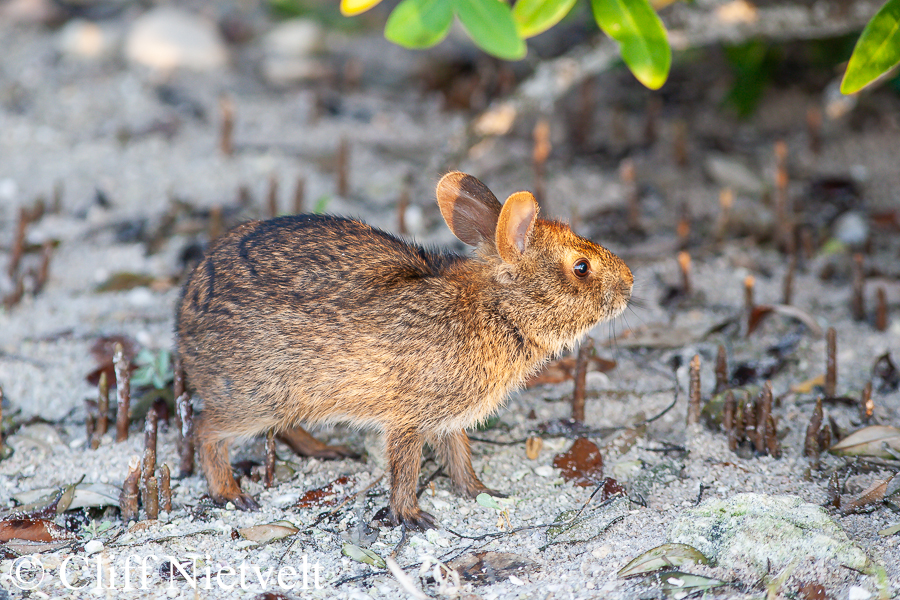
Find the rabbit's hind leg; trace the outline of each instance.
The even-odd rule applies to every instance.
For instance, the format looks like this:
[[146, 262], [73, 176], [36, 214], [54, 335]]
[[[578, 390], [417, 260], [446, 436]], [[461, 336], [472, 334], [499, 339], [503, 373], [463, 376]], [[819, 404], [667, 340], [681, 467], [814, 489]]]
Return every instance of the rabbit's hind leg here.
[[447, 470], [453, 483], [460, 492], [474, 498], [481, 493], [486, 493], [492, 496], [507, 497], [504, 493], [486, 487], [477, 477], [471, 463], [471, 453], [469, 440], [464, 430], [447, 435], [435, 436], [429, 436], [429, 444], [434, 450], [440, 462]]
[[232, 502], [238, 509], [255, 511], [259, 509], [258, 503], [249, 495], [242, 491], [235, 480], [231, 469], [229, 457], [229, 438], [216, 435], [216, 429], [210, 425], [207, 417], [201, 414], [196, 420], [200, 462], [207, 480], [210, 496], [215, 503], [222, 504]]
[[291, 448], [297, 455], [325, 459], [359, 458], [359, 455], [346, 446], [330, 446], [316, 439], [300, 426], [280, 432], [277, 437]]

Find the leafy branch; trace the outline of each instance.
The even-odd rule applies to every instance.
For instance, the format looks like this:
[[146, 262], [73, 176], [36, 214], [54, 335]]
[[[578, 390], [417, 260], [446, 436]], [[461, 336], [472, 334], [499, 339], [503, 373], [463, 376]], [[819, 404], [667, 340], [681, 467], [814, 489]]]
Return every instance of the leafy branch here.
[[[385, 26], [385, 38], [401, 46], [414, 49], [431, 47], [441, 42], [448, 34], [454, 18], [458, 19], [477, 46], [487, 53], [505, 60], [519, 60], [525, 57], [527, 50], [526, 40], [555, 26], [572, 10], [577, 0], [514, 0], [511, 6], [508, 0], [401, 0], [391, 13]], [[658, 89], [665, 83], [671, 66], [671, 49], [667, 32], [655, 9], [669, 4], [673, 0], [590, 0], [593, 16], [599, 27], [618, 44], [622, 59], [637, 79], [649, 89]], [[900, 64], [900, 0], [888, 0], [866, 26], [857, 42], [842, 81], [841, 92], [852, 95], [874, 82]], [[347, 16], [357, 15], [379, 4], [382, 0], [341, 0], [341, 13]]]

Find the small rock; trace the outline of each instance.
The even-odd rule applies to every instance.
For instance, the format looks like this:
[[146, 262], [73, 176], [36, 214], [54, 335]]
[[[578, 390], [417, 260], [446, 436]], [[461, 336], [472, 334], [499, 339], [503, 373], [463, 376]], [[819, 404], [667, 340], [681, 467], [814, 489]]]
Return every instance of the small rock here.
[[547, 465], [542, 465], [534, 469], [535, 474], [541, 477], [550, 477], [554, 475], [554, 471], [552, 466]]
[[58, 32], [57, 47], [61, 54], [82, 59], [97, 59], [111, 56], [114, 52], [117, 44], [116, 36], [111, 29], [102, 27], [96, 23], [81, 19], [72, 19]]
[[863, 550], [851, 541], [846, 534], [822, 507], [805, 502], [795, 496], [742, 493], [725, 500], [715, 499], [704, 502], [701, 506], [687, 511], [671, 525], [669, 541], [691, 545], [713, 561], [720, 567], [737, 570], [749, 568], [761, 574], [782, 569], [795, 560], [813, 556], [816, 560], [828, 560], [858, 570], [864, 570], [870, 562]]
[[707, 158], [704, 166], [707, 173], [718, 185], [731, 188], [735, 191], [758, 195], [764, 191], [765, 186], [761, 178], [742, 163], [730, 157], [718, 155], [712, 155]]
[[849, 588], [848, 596], [848, 600], [869, 600], [872, 596], [872, 594], [864, 588], [854, 585]]
[[854, 211], [847, 211], [839, 216], [834, 225], [833, 236], [849, 246], [860, 246], [866, 243], [869, 236], [869, 225], [867, 220], [861, 213]]
[[84, 547], [85, 552], [89, 555], [94, 554], [103, 550], [104, 546], [102, 542], [98, 540], [94, 539], [86, 543]]
[[265, 79], [272, 85], [281, 86], [312, 79], [318, 79], [328, 74], [328, 66], [313, 56], [324, 49], [324, 34], [320, 26], [313, 21], [305, 19], [294, 19], [277, 25], [263, 37], [261, 43], [263, 51], [262, 72]]
[[173, 7], [163, 6], [149, 11], [135, 21], [126, 41], [126, 56], [131, 61], [157, 70], [169, 70], [181, 68], [196, 70], [213, 70], [223, 68], [228, 63], [228, 53], [225, 45], [214, 24], [203, 18]]

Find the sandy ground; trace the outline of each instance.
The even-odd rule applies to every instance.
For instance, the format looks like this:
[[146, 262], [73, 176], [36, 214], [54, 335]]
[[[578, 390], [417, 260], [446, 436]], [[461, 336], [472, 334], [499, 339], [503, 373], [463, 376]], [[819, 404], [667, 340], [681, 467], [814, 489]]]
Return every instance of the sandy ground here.
[[[721, 103], [729, 75], [716, 53], [676, 67], [671, 96], [663, 96], [656, 141], [642, 143], [648, 93], [619, 71], [596, 81], [591, 152], [575, 151], [566, 131], [578, 97], [568, 98], [549, 115], [555, 148], [547, 164], [547, 213], [572, 220], [576, 229], [618, 252], [635, 273], [635, 304], [621, 320], [593, 331], [601, 357], [617, 361], [615, 370], [588, 376], [587, 425], [605, 431], [589, 436], [604, 449], [605, 473], [625, 483], [634, 502], [619, 501], [608, 508], [616, 520], [589, 541], [549, 544], [545, 526], [476, 540], [508, 529], [496, 511], [455, 495], [444, 477], [422, 496], [422, 506], [438, 518], [443, 529], [411, 536], [395, 559], [432, 596], [452, 593], [419, 575], [419, 563], [483, 551], [509, 552], [533, 562], [527, 569], [486, 582], [462, 582], [461, 594], [483, 598], [655, 598], [661, 591], [615, 575], [635, 555], [669, 540], [669, 526], [699, 501], [747, 492], [794, 495], [816, 505], [828, 501], [828, 475], [838, 469], [848, 500], [897, 468], [846, 467], [848, 460], [824, 456], [822, 470], [811, 472], [801, 451], [815, 393], [789, 394], [789, 387], [824, 373], [825, 340], [787, 319], [771, 318], [749, 337], [736, 327], [705, 335], [714, 326], [743, 313], [743, 278], [755, 276], [757, 303], [780, 303], [787, 259], [763, 238], [773, 219], [761, 192], [739, 191], [724, 241], [714, 239], [722, 181], [708, 176], [710, 155], [745, 165], [765, 190], [774, 179], [773, 143], [782, 138], [789, 148], [790, 195], [824, 241], [837, 233], [827, 200], [811, 186], [827, 177], [853, 179], [861, 194], [848, 209], [862, 220], [869, 241], [866, 257], [868, 311], [872, 315], [876, 286], [884, 286], [893, 318], [885, 332], [851, 317], [851, 249], [820, 250], [797, 270], [793, 303], [838, 333], [838, 395], [858, 397], [877, 357], [889, 351], [900, 361], [900, 292], [897, 230], [877, 226], [872, 216], [900, 207], [897, 161], [900, 98], [886, 88], [864, 97], [851, 115], [824, 123], [821, 152], [812, 154], [805, 122], [808, 108], [825, 102], [824, 90], [807, 84], [773, 86], [751, 120], [738, 120]], [[174, 307], [184, 248], [206, 238], [205, 208], [237, 206], [238, 187], [247, 186], [255, 203], [245, 214], [263, 215], [270, 176], [278, 180], [280, 210], [288, 211], [297, 177], [306, 179], [306, 202], [397, 231], [397, 202], [409, 180], [408, 228], [418, 241], [458, 248], [433, 203], [433, 183], [449, 168], [463, 169], [483, 179], [500, 196], [532, 186], [530, 125], [466, 151], [468, 114], [444, 110], [441, 94], [422, 91], [417, 74], [428, 59], [395, 49], [375, 35], [333, 37], [331, 61], [359, 52], [364, 74], [360, 87], [339, 93], [324, 81], [277, 90], [262, 84], [253, 65], [260, 52], [253, 44], [233, 49], [233, 66], [211, 73], [162, 75], [125, 63], [120, 54], [85, 61], [58, 52], [59, 33], [40, 26], [0, 23], [0, 262], [6, 265], [20, 208], [61, 189], [61, 208], [28, 227], [27, 244], [58, 240], [45, 289], [0, 312], [0, 384], [15, 424], [36, 416], [51, 423], [25, 425], [10, 441], [17, 452], [0, 464], [0, 504], [23, 491], [84, 481], [122, 485], [129, 459], [144, 446], [137, 422], [127, 443], [105, 439], [99, 450], [86, 449], [84, 400], [97, 394], [84, 378], [96, 365], [89, 349], [99, 336], [124, 334], [150, 349], [171, 348]], [[348, 540], [387, 557], [400, 540], [400, 529], [382, 529], [375, 542], [360, 542], [361, 528], [386, 501], [386, 478], [324, 522], [313, 525], [327, 507], [295, 508], [299, 495], [349, 474], [340, 496], [357, 493], [382, 475], [377, 460], [301, 460], [279, 444], [279, 455], [294, 471], [268, 490], [245, 480], [244, 487], [261, 501], [262, 511], [250, 514], [202, 503], [205, 483], [198, 474], [175, 482], [173, 511], [127, 532], [115, 513], [96, 517], [113, 525], [98, 537], [106, 547], [95, 555], [69, 548], [39, 555], [48, 576], [36, 591], [24, 592], [14, 585], [15, 560], [0, 565], [0, 597], [253, 597], [266, 590], [304, 598], [393, 598], [404, 593], [396, 578], [341, 554]], [[801, 339], [773, 381], [783, 456], [779, 459], [732, 453], [722, 432], [685, 428], [687, 362], [700, 353], [705, 395], [712, 388], [716, 346], [725, 344], [732, 364], [765, 360], [767, 348], [797, 331]], [[473, 443], [473, 461], [484, 483], [511, 494], [508, 519], [513, 528], [551, 523], [561, 513], [582, 507], [593, 490], [566, 483], [552, 466], [553, 456], [572, 445], [565, 437], [546, 437], [537, 460], [527, 459], [524, 444]], [[830, 598], [865, 598], [881, 589], [894, 596], [900, 588], [900, 538], [876, 533], [899, 520], [888, 506], [879, 505], [871, 512], [833, 518], [885, 573], [886, 582], [830, 562], [801, 560], [771, 593], [794, 599], [806, 583], [822, 583]], [[525, 439], [547, 420], [569, 417], [570, 383], [532, 387], [511, 397], [494, 429], [472, 435], [497, 442]], [[693, 567], [691, 571], [729, 581], [716, 597], [762, 597], [779, 570], [764, 576], [742, 568]], [[685, 204], [691, 215], [692, 295], [669, 304], [662, 300], [679, 283], [675, 226]], [[627, 156], [636, 164], [646, 234], [627, 234], [624, 217], [629, 187], [618, 178], [619, 161]], [[211, 569], [210, 588], [195, 593], [182, 578], [170, 585], [159, 573], [165, 557], [200, 558], [198, 570]], [[236, 528], [287, 519], [301, 530], [293, 538], [259, 546], [231, 535]], [[229, 94], [236, 108], [235, 155], [219, 152], [219, 96]], [[197, 217], [181, 217], [152, 254], [146, 242], [176, 198], [193, 207]], [[678, 387], [678, 402], [621, 453], [610, 440], [620, 430], [665, 410]], [[122, 270], [151, 275], [155, 285], [99, 294], [95, 286]], [[897, 426], [900, 406], [898, 391], [875, 391], [875, 423]], [[260, 575], [291, 566], [300, 573], [308, 566], [308, 590], [260, 583]], [[341, 137], [350, 142], [349, 194], [337, 196], [333, 162]], [[123, 580], [128, 556], [151, 564], [148, 587], [130, 592]], [[378, 445], [362, 433], [335, 427], [318, 435], [364, 452]], [[826, 413], [844, 433], [860, 428], [856, 406], [826, 403]], [[159, 460], [176, 466], [176, 433], [161, 433]], [[681, 126], [687, 126], [688, 166], [677, 165], [672, 149]], [[119, 580], [97, 591], [97, 561], [111, 565]], [[238, 447], [235, 459], [263, 457], [260, 441]], [[224, 589], [215, 574], [229, 568], [236, 573], [233, 590]], [[134, 15], [128, 11], [107, 25], [124, 33]], [[160, 86], [185, 100], [178, 106], [161, 99]], [[10, 294], [15, 284], [3, 271], [0, 292]], [[39, 254], [28, 253], [22, 269], [36, 268]], [[648, 330], [658, 333], [657, 343], [640, 342]], [[338, 99], [333, 110], [321, 110], [322, 99]], [[170, 137], [152, 126], [175, 123]]]

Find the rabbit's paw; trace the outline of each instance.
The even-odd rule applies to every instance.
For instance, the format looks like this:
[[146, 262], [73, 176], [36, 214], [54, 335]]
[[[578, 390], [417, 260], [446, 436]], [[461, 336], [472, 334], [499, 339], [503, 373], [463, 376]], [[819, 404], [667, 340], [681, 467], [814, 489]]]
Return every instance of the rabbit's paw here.
[[402, 525], [411, 530], [418, 531], [424, 531], [428, 529], [435, 529], [439, 528], [436, 518], [432, 515], [419, 509], [403, 515], [392, 514], [392, 520], [395, 525]]
[[211, 498], [216, 504], [223, 505], [230, 502], [237, 508], [243, 511], [258, 511], [260, 507], [256, 500], [248, 494], [239, 491], [233, 494], [210, 494]]

